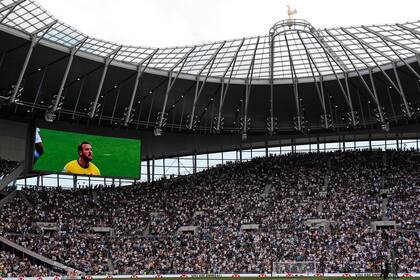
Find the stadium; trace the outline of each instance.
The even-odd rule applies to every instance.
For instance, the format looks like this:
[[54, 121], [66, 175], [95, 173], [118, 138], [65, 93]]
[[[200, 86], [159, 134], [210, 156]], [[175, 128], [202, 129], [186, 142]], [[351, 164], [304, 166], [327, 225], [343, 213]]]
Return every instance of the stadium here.
[[146, 47], [126, 45], [89, 36], [54, 16], [34, 0], [0, 0], [0, 280], [136, 279], [141, 278], [334, 278], [379, 279], [406, 277], [420, 280], [420, 125], [420, 21], [317, 29], [307, 20], [295, 18], [296, 11], [288, 7], [288, 18], [273, 23], [263, 35], [174, 47]]

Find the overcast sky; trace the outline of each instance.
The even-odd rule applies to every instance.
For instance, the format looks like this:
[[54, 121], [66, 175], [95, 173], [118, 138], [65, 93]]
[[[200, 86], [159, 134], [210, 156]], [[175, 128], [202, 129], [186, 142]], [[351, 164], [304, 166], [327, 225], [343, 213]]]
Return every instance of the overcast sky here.
[[308, 20], [316, 28], [333, 27], [368, 24], [377, 24], [403, 22], [420, 20], [420, 0], [307, 0], [133, 0], [35, 0], [59, 19], [75, 27], [87, 35], [123, 44], [142, 46], [158, 47], [188, 45], [259, 35], [265, 35], [274, 23], [287, 18], [287, 4], [298, 11], [296, 18]]

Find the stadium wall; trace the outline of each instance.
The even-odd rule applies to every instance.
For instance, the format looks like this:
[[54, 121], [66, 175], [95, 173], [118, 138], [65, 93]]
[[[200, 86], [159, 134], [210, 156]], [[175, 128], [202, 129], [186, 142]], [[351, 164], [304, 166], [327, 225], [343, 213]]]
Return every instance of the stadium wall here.
[[28, 134], [28, 124], [24, 123], [0, 119], [0, 158], [8, 160], [19, 161], [24, 161], [26, 153], [26, 146]]

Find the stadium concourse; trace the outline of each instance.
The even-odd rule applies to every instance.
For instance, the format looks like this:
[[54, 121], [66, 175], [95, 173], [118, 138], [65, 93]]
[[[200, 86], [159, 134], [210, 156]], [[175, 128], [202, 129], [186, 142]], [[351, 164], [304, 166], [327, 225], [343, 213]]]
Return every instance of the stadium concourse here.
[[[89, 275], [121, 274], [126, 275], [142, 274], [271, 273], [275, 261], [314, 261], [318, 263], [317, 271], [323, 273], [337, 272], [344, 273], [379, 273], [381, 262], [394, 258], [401, 272], [420, 273], [420, 238], [419, 234], [420, 212], [420, 157], [417, 151], [405, 151], [363, 151], [297, 154], [257, 158], [247, 162], [228, 163], [196, 174], [120, 188], [100, 186], [85, 189], [29, 188], [18, 191], [18, 195], [3, 206], [0, 212], [0, 232], [2, 236], [30, 250]], [[2, 269], [3, 275], [36, 275], [50, 271], [5, 265]], [[383, 221], [383, 227], [373, 225], [378, 221]]]

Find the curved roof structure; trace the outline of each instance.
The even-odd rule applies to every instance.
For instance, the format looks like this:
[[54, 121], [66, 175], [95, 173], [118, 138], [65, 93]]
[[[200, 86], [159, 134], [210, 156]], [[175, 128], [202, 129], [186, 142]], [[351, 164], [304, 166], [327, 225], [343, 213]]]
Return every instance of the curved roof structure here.
[[42, 42], [55, 44], [69, 49], [77, 47], [79, 52], [95, 56], [97, 60], [111, 57], [123, 67], [134, 69], [138, 66], [144, 67], [147, 62], [148, 68], [164, 73], [179, 72], [193, 79], [197, 76], [219, 79], [228, 77], [232, 83], [240, 83], [249, 78], [255, 83], [270, 83], [271, 78], [276, 83], [291, 83], [292, 79], [312, 80], [313, 76], [334, 79], [336, 75], [340, 75], [344, 73], [356, 75], [360, 71], [380, 66], [388, 66], [395, 62], [412, 59], [420, 50], [420, 21], [401, 24], [324, 29], [316, 29], [304, 20], [287, 20], [276, 23], [266, 35], [209, 43], [200, 45], [166, 48], [154, 48], [135, 46], [127, 46], [91, 37], [58, 20], [32, 0], [0, 0], [0, 23], [27, 34], [42, 37]]
[[285, 20], [277, 22], [264, 35], [183, 47], [159, 48], [126, 46], [91, 37], [58, 20], [32, 0], [0, 0], [0, 104], [4, 105], [2, 111], [16, 115], [53, 121], [74, 122], [114, 127], [127, 127], [134, 130], [153, 130], [157, 136], [163, 132], [179, 132], [270, 135], [283, 133], [292, 135], [378, 128], [388, 131], [394, 127], [417, 123], [420, 111], [420, 21], [397, 24], [317, 29], [305, 20]]

